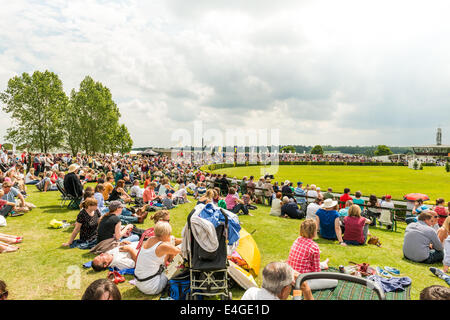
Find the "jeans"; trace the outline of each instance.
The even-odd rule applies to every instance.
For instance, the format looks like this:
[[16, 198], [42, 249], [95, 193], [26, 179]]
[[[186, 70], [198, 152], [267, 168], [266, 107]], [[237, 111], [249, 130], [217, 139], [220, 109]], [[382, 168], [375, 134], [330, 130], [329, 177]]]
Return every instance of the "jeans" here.
[[0, 211], [0, 215], [5, 216], [3, 217], [7, 217], [8, 214], [12, 211], [13, 207], [10, 205], [4, 205]]
[[430, 252], [429, 257], [425, 260], [420, 263], [431, 264], [438, 263], [442, 263], [444, 256], [444, 252], [431, 249]]
[[132, 234], [132, 235], [126, 238], [122, 238], [120, 241], [122, 242], [123, 241], [136, 242], [140, 240], [140, 237], [138, 235], [134, 234]]
[[243, 211], [243, 214], [248, 215], [249, 213], [247, 206], [246, 206], [242, 204], [238, 204], [234, 206], [232, 210], [229, 210], [232, 212], [236, 214], [241, 210]]
[[30, 182], [24, 184], [28, 185], [35, 185], [41, 181], [38, 180], [31, 180], [33, 181], [28, 181]]

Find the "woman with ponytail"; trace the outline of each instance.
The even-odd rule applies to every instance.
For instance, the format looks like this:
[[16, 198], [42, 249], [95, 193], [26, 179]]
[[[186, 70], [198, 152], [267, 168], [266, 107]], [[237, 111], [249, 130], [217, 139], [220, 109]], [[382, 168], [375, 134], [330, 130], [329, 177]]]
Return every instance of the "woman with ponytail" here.
[[[97, 207], [98, 203], [95, 198], [86, 198], [80, 205], [81, 210], [78, 215], [76, 220], [75, 227], [68, 242], [63, 244], [64, 247], [68, 247], [73, 248], [77, 247], [81, 249], [90, 249], [96, 245], [97, 241], [97, 230], [99, 222], [101, 215]], [[76, 240], [75, 239], [79, 232], [80, 234], [80, 238]]]

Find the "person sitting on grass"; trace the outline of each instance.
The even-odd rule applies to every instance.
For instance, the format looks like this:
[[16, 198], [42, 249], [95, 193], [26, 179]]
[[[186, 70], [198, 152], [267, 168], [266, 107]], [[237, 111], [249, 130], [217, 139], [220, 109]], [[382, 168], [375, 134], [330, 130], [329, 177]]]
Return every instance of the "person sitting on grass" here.
[[281, 192], [277, 192], [276, 194], [276, 198], [272, 200], [272, 204], [270, 212], [270, 215], [277, 216], [281, 216], [281, 200], [282, 194]]
[[12, 252], [16, 251], [20, 248], [16, 246], [13, 244], [17, 244], [22, 242], [23, 241], [23, 237], [16, 236], [0, 233], [0, 253], [7, 252]]
[[[252, 210], [256, 210], [257, 208], [257, 206], [253, 205], [253, 201], [252, 201], [250, 196], [248, 194], [244, 194], [242, 197], [242, 200], [244, 204], [247, 208], [247, 209]], [[250, 212], [249, 215], [251, 216]]]
[[136, 198], [136, 202], [138, 202], [140, 199], [141, 203], [143, 198], [144, 189], [140, 187], [140, 181], [136, 179], [133, 183], [133, 187], [131, 187], [130, 192], [130, 196]]
[[163, 198], [162, 203], [163, 207], [164, 207], [168, 210], [170, 210], [174, 208], [176, 208], [176, 204], [175, 206], [173, 202], [173, 197], [172, 193], [168, 193], [166, 197]]
[[[240, 300], [287, 300], [295, 284], [296, 274], [290, 265], [284, 262], [271, 262], [264, 267], [262, 274], [263, 279], [261, 288], [256, 287], [248, 288]], [[303, 294], [304, 300], [314, 300], [312, 293], [307, 282], [305, 280], [300, 288]]]
[[19, 198], [20, 204], [21, 205], [15, 207], [14, 211], [17, 212], [27, 212], [36, 207], [36, 206], [31, 203], [25, 202], [25, 199], [23, 195], [16, 188], [12, 187], [11, 183], [7, 181], [4, 181], [2, 187], [3, 185], [3, 191], [4, 193], [1, 199], [5, 200], [10, 203], [16, 203], [15, 197]]
[[4, 190], [2, 189], [0, 189], [0, 215], [6, 218], [10, 213], [14, 214], [15, 206], [16, 206], [15, 202], [10, 202], [1, 198], [4, 196]]
[[353, 203], [348, 209], [348, 215], [343, 218], [343, 223], [345, 227], [345, 231], [343, 237], [344, 242], [349, 245], [364, 245], [368, 237], [369, 224], [370, 224], [372, 220], [361, 217], [361, 210], [359, 206]]
[[225, 196], [226, 209], [231, 211], [232, 212], [237, 214], [242, 210], [243, 214], [245, 215], [249, 215], [249, 211], [247, 207], [245, 207], [242, 200], [237, 197], [235, 188], [231, 186], [228, 190], [228, 193], [226, 197]]
[[123, 204], [119, 201], [112, 201], [109, 205], [109, 211], [102, 216], [101, 217], [98, 223], [97, 242], [98, 243], [108, 239], [113, 239], [117, 241], [125, 240], [128, 241], [138, 241], [140, 237], [134, 237], [135, 235], [131, 236], [131, 232], [133, 228], [133, 224], [129, 224], [122, 228], [121, 219], [118, 217], [122, 214], [123, 208]]
[[156, 186], [157, 186], [156, 182], [152, 181], [145, 190], [143, 194], [143, 200], [144, 204], [146, 204], [150, 202], [161, 201], [161, 197], [156, 195], [155, 190]]
[[433, 223], [433, 215], [430, 210], [419, 213], [418, 222], [411, 223], [406, 227], [405, 231], [403, 247], [403, 253], [405, 258], [412, 261], [426, 264], [441, 263], [444, 257], [442, 244], [436, 232], [432, 227]]
[[317, 226], [318, 227], [320, 236], [325, 239], [332, 240], [338, 240], [340, 245], [345, 246], [346, 245], [342, 238], [342, 234], [340, 224], [339, 213], [337, 212], [338, 202], [331, 199], [326, 199], [321, 206], [321, 208], [316, 212], [316, 216]]
[[444, 222], [442, 226], [443, 227], [440, 227], [437, 233], [439, 239], [443, 245], [444, 247], [444, 251], [443, 270], [446, 274], [449, 270], [450, 266], [450, 217], [447, 217]]
[[314, 202], [309, 203], [306, 210], [306, 218], [309, 219], [316, 219], [316, 213], [320, 208], [320, 207], [324, 200], [323, 195], [318, 195]]
[[300, 219], [304, 218], [302, 213], [298, 207], [297, 203], [292, 199], [289, 199], [288, 196], [284, 196], [282, 202], [281, 212], [281, 216], [285, 218]]
[[40, 182], [35, 185], [38, 190], [42, 192], [52, 191], [56, 191], [57, 189], [56, 185], [52, 184], [51, 179], [51, 172], [47, 172], [46, 171], [45, 176]]
[[321, 263], [320, 260], [320, 252], [318, 244], [312, 240], [317, 237], [317, 227], [316, 222], [312, 219], [307, 219], [301, 223], [300, 228], [299, 237], [295, 240], [290, 249], [289, 256], [287, 262], [294, 270], [300, 274], [315, 272], [319, 272], [323, 269], [328, 269], [328, 259]]
[[98, 279], [91, 283], [87, 288], [83, 295], [81, 300], [121, 300], [121, 294], [116, 284], [112, 281], [108, 279]]
[[445, 207], [445, 200], [442, 198], [440, 198], [436, 200], [436, 205], [433, 209], [438, 215], [439, 216], [438, 221], [439, 226], [441, 227], [448, 216], [449, 214], [448, 208]]
[[172, 261], [175, 256], [181, 252], [179, 248], [171, 244], [171, 235], [172, 229], [169, 223], [160, 221], [155, 226], [154, 231], [154, 235], [144, 242], [137, 258], [135, 270], [136, 286], [142, 293], [151, 295], [158, 294], [164, 289], [168, 281], [168, 279], [163, 271], [166, 264]]
[[[92, 198], [86, 198], [80, 205], [81, 210], [78, 215], [76, 220], [75, 227], [70, 237], [69, 241], [63, 244], [62, 246], [71, 248], [90, 249], [97, 244], [97, 231], [98, 225], [101, 215], [98, 209], [98, 203], [96, 199]], [[75, 240], [75, 239], [79, 232], [80, 234], [80, 238]]]
[[30, 168], [30, 171], [26, 174], [25, 179], [25, 184], [28, 185], [34, 185], [38, 183], [39, 183], [40, 179], [39, 181], [38, 177], [34, 176], [35, 171], [34, 168]]
[[112, 190], [108, 199], [108, 201], [114, 201], [118, 200], [124, 203], [130, 203], [133, 199], [128, 195], [124, 189], [125, 185], [125, 181], [121, 179], [117, 181], [116, 187]]

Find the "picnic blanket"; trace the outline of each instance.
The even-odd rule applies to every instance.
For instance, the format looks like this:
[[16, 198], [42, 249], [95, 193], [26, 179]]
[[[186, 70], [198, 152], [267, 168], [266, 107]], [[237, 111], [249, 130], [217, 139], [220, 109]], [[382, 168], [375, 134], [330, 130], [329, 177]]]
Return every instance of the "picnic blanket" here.
[[[315, 300], [378, 300], [378, 296], [375, 291], [363, 285], [356, 283], [345, 281], [339, 280], [336, 288], [332, 289], [319, 290], [313, 291], [313, 295]], [[411, 285], [410, 285], [406, 287], [404, 291], [389, 292], [385, 293], [386, 300], [411, 300]], [[335, 268], [331, 267], [327, 270], [322, 271], [324, 272], [340, 272]]]

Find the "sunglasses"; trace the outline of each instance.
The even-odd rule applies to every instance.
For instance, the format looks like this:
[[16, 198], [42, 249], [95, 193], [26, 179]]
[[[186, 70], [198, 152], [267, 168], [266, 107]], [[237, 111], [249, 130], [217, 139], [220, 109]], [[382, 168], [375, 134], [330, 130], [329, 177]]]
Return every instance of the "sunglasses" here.
[[0, 294], [0, 298], [2, 298], [6, 299], [8, 296], [8, 291], [6, 291]]

